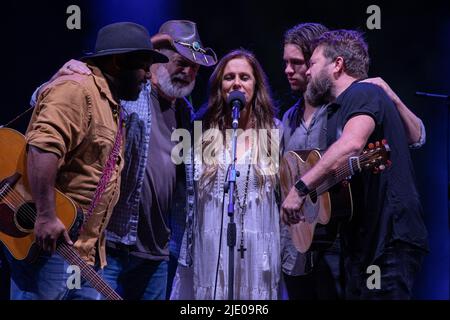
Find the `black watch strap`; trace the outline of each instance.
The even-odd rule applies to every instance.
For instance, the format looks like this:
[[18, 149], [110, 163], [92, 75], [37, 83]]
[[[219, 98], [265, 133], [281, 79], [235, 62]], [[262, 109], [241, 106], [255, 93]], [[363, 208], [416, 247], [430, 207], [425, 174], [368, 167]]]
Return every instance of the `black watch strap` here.
[[305, 196], [309, 194], [310, 192], [309, 188], [306, 185], [301, 179], [300, 179], [296, 182], [295, 187], [300, 194]]

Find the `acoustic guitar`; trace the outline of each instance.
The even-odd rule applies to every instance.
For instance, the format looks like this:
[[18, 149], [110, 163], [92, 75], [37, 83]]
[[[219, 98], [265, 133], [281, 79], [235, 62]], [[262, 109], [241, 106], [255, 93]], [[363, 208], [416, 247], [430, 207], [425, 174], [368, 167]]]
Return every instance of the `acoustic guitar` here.
[[[7, 128], [0, 128], [0, 240], [15, 259], [27, 261], [31, 263], [39, 253], [39, 247], [35, 244], [34, 227], [36, 216], [36, 210], [32, 199], [26, 171], [26, 144], [24, 136], [15, 130]], [[74, 248], [63, 241], [59, 241], [56, 251], [72, 265], [76, 265], [80, 268], [81, 274], [92, 286], [108, 300], [123, 300], [98, 274], [94, 268], [85, 262]], [[70, 237], [75, 241], [83, 221], [83, 214], [71, 199], [55, 188], [56, 214], [69, 232]]]
[[[315, 189], [308, 194], [301, 210], [304, 215], [305, 220], [289, 226], [289, 231], [294, 245], [299, 252], [304, 253], [310, 250], [322, 250], [332, 245], [336, 237], [339, 224], [351, 220], [353, 215], [354, 205], [349, 180], [355, 174], [364, 170], [373, 169], [375, 174], [390, 165], [389, 156], [390, 150], [388, 144], [383, 140], [382, 142], [370, 143], [366, 149], [358, 157], [350, 157], [345, 165], [337, 169], [332, 173]], [[281, 192], [283, 201], [297, 181], [321, 159], [321, 153], [317, 150], [305, 150], [301, 151], [288, 151], [282, 158], [280, 169]], [[320, 223], [321, 232], [316, 232], [316, 225]]]

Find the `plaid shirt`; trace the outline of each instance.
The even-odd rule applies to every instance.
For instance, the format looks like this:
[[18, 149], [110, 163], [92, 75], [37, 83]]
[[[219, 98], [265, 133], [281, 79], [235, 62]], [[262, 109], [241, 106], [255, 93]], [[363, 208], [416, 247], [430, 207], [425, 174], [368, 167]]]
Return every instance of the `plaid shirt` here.
[[121, 193], [119, 201], [114, 209], [110, 222], [107, 228], [107, 240], [124, 244], [129, 245], [135, 244], [137, 236], [137, 230], [139, 214], [139, 203], [147, 160], [151, 126], [151, 112], [149, 107], [150, 101], [151, 86], [149, 81], [142, 90], [137, 101], [120, 101], [125, 113], [126, 132], [125, 145], [125, 167], [123, 171], [121, 183]]
[[[125, 114], [126, 127], [125, 160], [121, 183], [121, 194], [113, 213], [107, 229], [107, 240], [127, 245], [136, 245], [139, 214], [139, 205], [146, 166], [149, 153], [154, 151], [149, 149], [152, 124], [152, 117], [150, 105], [157, 96], [156, 92], [152, 92], [152, 85], [148, 82], [141, 92], [137, 101], [121, 101]], [[186, 165], [186, 181], [178, 181], [174, 196], [174, 204], [171, 209], [170, 216], [171, 239], [169, 245], [170, 252], [177, 257], [179, 252], [186, 222], [186, 209], [192, 210], [190, 203], [193, 203], [192, 170], [190, 165]], [[176, 108], [180, 108], [182, 114], [181, 127], [190, 130], [192, 107], [186, 99], [178, 99]]]
[[[125, 151], [125, 161], [122, 173], [120, 198], [114, 209], [106, 231], [107, 240], [133, 246], [137, 239], [137, 230], [139, 215], [139, 204], [146, 164], [148, 159], [152, 118], [150, 105], [152, 101], [151, 97], [152, 91], [151, 83], [147, 82], [136, 101], [121, 101], [125, 116], [124, 120], [126, 124]], [[169, 245], [169, 249], [172, 254], [178, 257], [185, 228], [193, 224], [193, 212], [195, 212], [193, 174], [193, 164], [185, 164], [186, 176], [186, 181], [177, 184], [174, 205], [171, 210], [170, 219], [171, 237]], [[193, 107], [186, 98], [177, 100], [179, 107], [183, 109], [182, 127], [191, 131], [191, 118], [193, 114]], [[35, 90], [30, 101], [30, 105], [36, 106], [37, 94], [46, 83]], [[186, 252], [192, 243], [188, 240], [182, 250]], [[191, 239], [191, 235], [189, 231], [187, 239]]]

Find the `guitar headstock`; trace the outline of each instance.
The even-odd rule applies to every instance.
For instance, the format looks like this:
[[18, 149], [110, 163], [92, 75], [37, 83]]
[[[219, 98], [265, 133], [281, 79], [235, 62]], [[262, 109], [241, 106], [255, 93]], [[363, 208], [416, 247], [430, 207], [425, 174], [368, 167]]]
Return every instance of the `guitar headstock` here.
[[390, 152], [390, 148], [386, 140], [383, 139], [382, 142], [378, 141], [374, 143], [369, 143], [367, 148], [363, 150], [363, 151], [359, 158], [361, 167], [363, 169], [373, 169], [374, 173], [378, 173], [383, 170], [387, 167], [391, 165], [391, 161], [389, 160]]

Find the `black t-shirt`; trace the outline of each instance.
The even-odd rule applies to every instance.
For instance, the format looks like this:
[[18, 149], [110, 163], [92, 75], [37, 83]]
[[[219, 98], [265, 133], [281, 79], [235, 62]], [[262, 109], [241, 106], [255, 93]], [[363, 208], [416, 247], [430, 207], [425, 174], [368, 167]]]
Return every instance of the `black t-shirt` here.
[[391, 150], [390, 155], [392, 165], [380, 173], [375, 175], [370, 171], [364, 171], [354, 176], [351, 181], [352, 191], [355, 207], [355, 215], [351, 222], [344, 227], [342, 234], [345, 253], [365, 263], [369, 264], [383, 253], [383, 248], [391, 242], [398, 240], [406, 242], [428, 251], [427, 233], [422, 217], [422, 208], [416, 187], [413, 168], [404, 127], [396, 107], [382, 89], [372, 84], [355, 82], [344, 91], [328, 108], [328, 133], [327, 142], [329, 146], [339, 138], [346, 123], [352, 118], [359, 115], [369, 115], [375, 122], [375, 129], [367, 142], [374, 142], [386, 139]]

